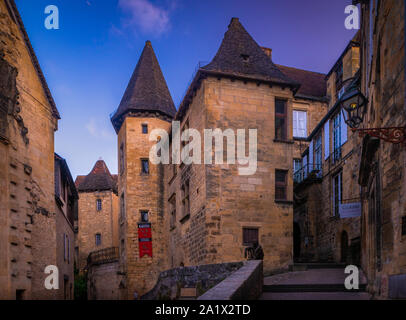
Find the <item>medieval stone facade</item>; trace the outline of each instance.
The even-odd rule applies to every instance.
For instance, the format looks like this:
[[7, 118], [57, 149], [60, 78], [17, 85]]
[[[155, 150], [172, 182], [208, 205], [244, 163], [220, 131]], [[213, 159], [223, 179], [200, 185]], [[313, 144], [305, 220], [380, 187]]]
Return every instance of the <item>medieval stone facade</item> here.
[[60, 231], [72, 237], [72, 227], [66, 217], [67, 212], [61, 212], [55, 196], [55, 177], [54, 133], [57, 129], [59, 115], [31, 45], [14, 1], [10, 0], [1, 0], [0, 5], [0, 97], [1, 101], [0, 144], [0, 235], [1, 239], [0, 256], [0, 299], [68, 299], [72, 297], [73, 283], [73, 263], [69, 266], [63, 265], [60, 275], [68, 277], [66, 290], [61, 280], [59, 290], [47, 290], [44, 285], [46, 275], [45, 268], [50, 265], [59, 265], [63, 241]]
[[342, 109], [338, 101], [359, 69], [359, 34], [351, 41], [326, 77], [327, 85], [327, 96], [329, 100], [329, 110], [308, 137], [309, 147], [303, 154], [299, 170], [295, 171], [295, 205], [294, 228], [295, 257], [297, 261], [351, 262], [359, 265], [360, 253], [360, 217], [350, 217], [340, 216], [340, 205], [349, 203], [360, 202], [358, 191], [357, 172], [359, 166], [356, 154], [359, 143], [357, 136], [353, 134], [345, 122]]
[[[232, 20], [219, 51], [210, 64], [198, 70], [177, 114], [150, 42], [146, 45], [119, 107], [112, 118], [118, 137], [119, 172], [118, 195], [120, 199], [120, 262], [123, 279], [120, 284], [124, 297], [131, 299], [145, 293], [154, 286], [159, 272], [173, 267], [240, 261], [245, 259], [245, 248], [258, 241], [265, 251], [264, 269], [267, 274], [287, 269], [292, 262], [293, 206], [293, 162], [308, 145], [306, 138], [327, 111], [325, 75], [277, 65], [272, 62], [271, 50], [259, 47], [236, 18]], [[150, 149], [157, 141], [150, 141], [149, 134], [155, 129], [164, 129], [171, 138], [169, 146], [171, 152], [179, 142], [181, 150], [190, 142], [187, 138], [180, 142], [180, 135], [190, 128], [195, 129], [203, 138], [205, 129], [238, 130], [246, 131], [246, 149], [248, 153], [248, 129], [257, 129], [258, 149], [257, 169], [250, 175], [240, 175], [237, 164], [216, 165], [213, 152], [213, 164], [185, 163], [154, 165], [149, 160]], [[144, 244], [140, 239], [140, 226], [146, 223], [152, 227], [152, 251], [145, 255], [141, 253]], [[180, 131], [175, 133], [171, 119], [179, 123]], [[211, 138], [210, 144], [219, 143]], [[203, 143], [199, 148], [204, 152]]]
[[384, 130], [368, 132], [360, 142], [359, 160], [361, 164], [359, 174], [359, 183], [361, 187], [362, 209], [362, 267], [368, 277], [368, 289], [376, 298], [406, 298], [406, 195], [406, 143], [396, 143], [396, 129], [401, 138], [405, 136], [406, 114], [405, 91], [405, 1], [388, 0], [390, 1], [369, 2], [361, 5], [363, 15], [361, 33], [362, 62], [361, 73], [361, 90], [368, 99], [365, 115], [359, 129], [382, 128], [399, 128], [389, 130], [393, 135], [386, 135]]
[[83, 271], [87, 266], [87, 261], [90, 253], [109, 248], [118, 248], [118, 208], [117, 185], [117, 176], [111, 175], [104, 161], [99, 159], [96, 163], [91, 172], [86, 176], [78, 176], [75, 181], [79, 194], [77, 231], [75, 245], [77, 252], [77, 267], [79, 271]]

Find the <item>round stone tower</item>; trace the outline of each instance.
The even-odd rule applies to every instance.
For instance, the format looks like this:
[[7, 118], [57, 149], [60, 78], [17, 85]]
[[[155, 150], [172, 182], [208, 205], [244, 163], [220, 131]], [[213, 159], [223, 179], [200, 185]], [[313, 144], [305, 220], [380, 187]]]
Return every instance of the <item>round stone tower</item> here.
[[163, 170], [162, 165], [153, 165], [149, 160], [149, 154], [151, 147], [157, 142], [149, 142], [149, 134], [155, 129], [163, 129], [168, 131], [176, 110], [165, 80], [150, 41], [147, 41], [118, 109], [111, 118], [112, 123], [118, 135], [118, 193], [120, 205], [119, 224], [120, 265], [123, 276], [120, 286], [123, 299], [132, 299], [136, 296], [140, 296], [152, 289], [156, 282], [159, 273], [167, 268], [167, 253], [165, 237], [163, 209], [164, 205], [163, 192]]

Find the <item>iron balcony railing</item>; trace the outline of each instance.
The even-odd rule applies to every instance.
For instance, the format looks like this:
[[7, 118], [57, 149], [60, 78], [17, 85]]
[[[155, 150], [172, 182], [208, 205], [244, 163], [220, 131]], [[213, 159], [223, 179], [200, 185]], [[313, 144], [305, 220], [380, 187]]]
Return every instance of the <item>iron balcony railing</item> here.
[[88, 266], [109, 263], [114, 262], [119, 260], [119, 248], [117, 247], [112, 247], [110, 248], [106, 248], [101, 250], [95, 251], [90, 253], [87, 259], [87, 262]]
[[318, 178], [322, 178], [323, 174], [322, 173], [322, 164], [307, 164], [298, 170], [294, 173], [294, 183], [298, 184], [302, 182], [308, 178], [310, 176], [312, 176]]

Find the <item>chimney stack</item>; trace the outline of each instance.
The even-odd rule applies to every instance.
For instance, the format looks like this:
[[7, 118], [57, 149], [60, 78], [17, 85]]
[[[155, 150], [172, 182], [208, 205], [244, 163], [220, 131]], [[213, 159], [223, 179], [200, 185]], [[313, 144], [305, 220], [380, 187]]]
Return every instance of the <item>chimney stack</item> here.
[[261, 47], [265, 54], [271, 59], [272, 59], [272, 49], [265, 47]]

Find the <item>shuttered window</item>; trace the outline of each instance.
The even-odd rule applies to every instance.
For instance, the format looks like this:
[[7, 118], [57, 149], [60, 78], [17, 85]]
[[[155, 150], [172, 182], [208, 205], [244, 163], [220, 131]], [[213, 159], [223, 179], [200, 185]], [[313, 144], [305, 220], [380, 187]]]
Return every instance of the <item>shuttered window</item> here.
[[250, 246], [255, 243], [256, 243], [260, 242], [258, 241], [259, 237], [258, 236], [259, 230], [256, 228], [243, 228], [243, 245], [246, 246]]
[[324, 157], [326, 161], [329, 158], [330, 154], [329, 150], [330, 146], [330, 141], [329, 137], [330, 131], [330, 123], [331, 122], [327, 121], [324, 126]]
[[278, 140], [286, 140], [287, 138], [287, 123], [286, 100], [276, 99], [275, 102], [275, 139]]
[[276, 170], [275, 173], [275, 200], [286, 200], [287, 198], [287, 171], [283, 170]]
[[294, 110], [293, 113], [293, 136], [297, 138], [306, 138], [307, 136], [307, 112], [303, 111]]

